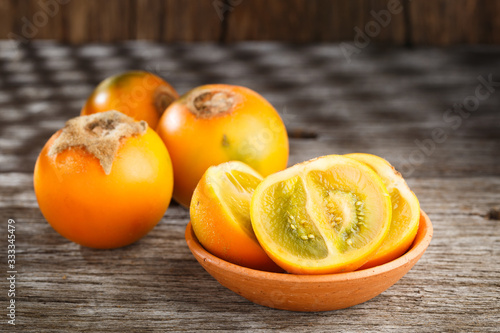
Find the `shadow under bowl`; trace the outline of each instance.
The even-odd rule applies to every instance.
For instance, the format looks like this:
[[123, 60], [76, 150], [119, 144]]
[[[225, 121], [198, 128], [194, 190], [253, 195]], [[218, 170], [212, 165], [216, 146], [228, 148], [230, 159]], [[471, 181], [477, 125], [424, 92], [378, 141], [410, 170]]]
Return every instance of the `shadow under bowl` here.
[[194, 256], [204, 269], [222, 285], [249, 300], [257, 304], [277, 309], [296, 311], [327, 311], [347, 308], [368, 301], [381, 293], [393, 285], [409, 271], [421, 257], [429, 245], [433, 234], [433, 229], [431, 221], [425, 213], [421, 211], [419, 230], [411, 247], [404, 255], [388, 263], [367, 269], [352, 272], [318, 275], [299, 275], [261, 271], [236, 265], [214, 256], [204, 249], [197, 239], [190, 223], [186, 226], [185, 236], [187, 244]]

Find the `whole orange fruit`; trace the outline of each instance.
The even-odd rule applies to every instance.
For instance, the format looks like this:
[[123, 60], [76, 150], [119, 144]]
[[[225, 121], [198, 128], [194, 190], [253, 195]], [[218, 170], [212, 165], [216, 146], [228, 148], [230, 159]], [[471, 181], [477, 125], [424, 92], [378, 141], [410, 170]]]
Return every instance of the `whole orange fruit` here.
[[116, 248], [133, 243], [148, 233], [160, 220], [169, 206], [173, 187], [172, 167], [168, 152], [160, 138], [144, 121], [138, 122], [116, 111], [111, 111], [88, 116], [81, 116], [68, 121], [65, 127], [54, 134], [45, 145], [37, 159], [34, 172], [34, 187], [39, 206], [45, 218], [56, 231], [68, 239], [84, 246], [95, 248]]
[[244, 87], [220, 84], [214, 84], [196, 87], [171, 104], [164, 113], [156, 130], [165, 143], [172, 159], [174, 174], [174, 199], [188, 208], [194, 190], [205, 171], [211, 166], [233, 160], [242, 161], [264, 176], [286, 168], [289, 152], [287, 132], [282, 120], [272, 105], [256, 92]]
[[161, 78], [151, 73], [144, 71], [129, 71], [112, 76], [101, 82], [95, 89], [89, 97], [81, 111], [81, 115], [86, 115], [113, 110], [119, 111], [137, 120], [145, 120], [151, 128], [155, 130], [161, 116], [165, 110], [179, 95], [172, 86]]

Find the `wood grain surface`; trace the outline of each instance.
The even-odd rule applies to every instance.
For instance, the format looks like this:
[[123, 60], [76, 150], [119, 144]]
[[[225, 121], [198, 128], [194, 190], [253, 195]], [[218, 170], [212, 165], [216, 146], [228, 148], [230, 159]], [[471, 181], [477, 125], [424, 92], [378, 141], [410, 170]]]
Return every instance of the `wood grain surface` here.
[[[338, 44], [298, 46], [277, 43], [193, 44], [164, 45], [151, 42], [136, 42], [74, 46], [39, 41], [17, 49], [7, 42], [0, 42], [0, 274], [0, 332], [150, 332], [214, 330], [237, 331], [334, 332], [498, 332], [500, 325], [500, 49], [496, 47], [459, 47], [440, 49], [365, 48], [348, 62]], [[40, 213], [33, 190], [32, 173], [36, 158], [46, 140], [70, 118], [76, 116], [90, 92], [104, 77], [128, 69], [146, 69], [164, 77], [182, 93], [204, 83], [222, 82], [247, 86], [261, 93], [277, 108], [290, 133], [290, 165], [319, 155], [370, 152], [384, 157], [401, 170], [434, 224], [434, 237], [428, 250], [412, 270], [391, 288], [370, 301], [345, 310], [316, 313], [299, 313], [275, 310], [253, 304], [221, 286], [195, 261], [184, 241], [184, 231], [189, 218], [189, 212], [173, 202], [155, 229], [140, 241], [122, 249], [104, 251], [85, 248], [68, 241], [54, 231]], [[7, 324], [7, 227], [8, 219], [16, 220], [16, 327]], [[491, 81], [490, 94], [475, 105], [471, 104], [482, 79]], [[460, 103], [468, 103], [472, 111], [448, 111]], [[488, 88], [482, 87], [479, 92], [485, 94]]]
[[[317, 42], [354, 41], [359, 35], [358, 28], [365, 33], [373, 32], [369, 39], [373, 43], [407, 45], [500, 44], [500, 3], [496, 0], [349, 0], [185, 0], [0, 0], [0, 39], [19, 39], [12, 34], [28, 39], [51, 39], [78, 44], [88, 42], [106, 42], [141, 39], [166, 42], [213, 41], [231, 42], [247, 40], [269, 40], [289, 42]], [[387, 12], [394, 4], [398, 10]]]

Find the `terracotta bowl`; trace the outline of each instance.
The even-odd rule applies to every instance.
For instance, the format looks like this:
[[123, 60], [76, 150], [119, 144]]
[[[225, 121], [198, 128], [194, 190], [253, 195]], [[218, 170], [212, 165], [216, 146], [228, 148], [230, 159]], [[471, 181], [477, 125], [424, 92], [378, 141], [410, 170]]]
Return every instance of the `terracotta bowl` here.
[[431, 222], [425, 213], [421, 211], [420, 226], [414, 242], [409, 250], [402, 256], [386, 264], [367, 269], [352, 272], [322, 275], [298, 275], [282, 273], [274, 273], [256, 270], [236, 265], [218, 258], [208, 252], [201, 246], [192, 229], [190, 222], [187, 226], [185, 236], [188, 246], [195, 257], [205, 270], [210, 274], [221, 284], [236, 293], [255, 303], [272, 308], [295, 311], [327, 311], [345, 308], [359, 304], [369, 300], [380, 294], [394, 284], [408, 272], [422, 256], [431, 241], [433, 230]]

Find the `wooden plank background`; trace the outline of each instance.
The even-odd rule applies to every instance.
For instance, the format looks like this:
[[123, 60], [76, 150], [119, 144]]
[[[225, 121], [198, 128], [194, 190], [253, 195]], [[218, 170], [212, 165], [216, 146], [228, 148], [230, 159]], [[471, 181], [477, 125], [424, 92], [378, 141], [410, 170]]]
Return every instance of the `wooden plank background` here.
[[[348, 64], [339, 45], [324, 44], [302, 45], [268, 42], [170, 44], [138, 41], [110, 44], [69, 45], [48, 41], [35, 41], [20, 49], [18, 58], [6, 41], [0, 41], [0, 314], [0, 332], [149, 332], [219, 330], [230, 332], [352, 332], [356, 333], [445, 332], [499, 332], [500, 315], [500, 46], [464, 46], [408, 49], [400, 47], [367, 47]], [[372, 300], [345, 310], [320, 313], [299, 313], [275, 310], [253, 304], [223, 287], [196, 262], [184, 241], [184, 231], [189, 219], [189, 211], [172, 202], [164, 217], [148, 235], [133, 245], [115, 250], [101, 251], [82, 247], [63, 238], [52, 229], [40, 212], [33, 188], [33, 168], [37, 157], [48, 138], [70, 118], [79, 115], [81, 107], [95, 86], [108, 75], [131, 69], [153, 70], [171, 83], [182, 94], [201, 84], [220, 82], [243, 85], [259, 92], [276, 107], [290, 133], [290, 165], [321, 155], [366, 152], [384, 157], [403, 173], [434, 225], [434, 237], [422, 259], [399, 282]], [[16, 327], [9, 327], [6, 316], [9, 284], [6, 279], [8, 218], [16, 220]], [[452, 124], [444, 116], [454, 105], [465, 102], [476, 93], [480, 76], [492, 80], [491, 93], [472, 113], [456, 113]], [[447, 137], [444, 143], [431, 141], [434, 129], [442, 129]]]
[[0, 0], [0, 39], [22, 37], [28, 40], [37, 39], [50, 39], [77, 44], [88, 42], [112, 42], [126, 40], [143, 39], [162, 42], [218, 41], [229, 42], [248, 40], [268, 40], [292, 42], [324, 42], [353, 41], [356, 36], [355, 26], [364, 31], [367, 23], [376, 22], [372, 12], [387, 10], [389, 3], [401, 1], [403, 9], [400, 13], [391, 15], [389, 24], [381, 29], [371, 40], [376, 43], [408, 45], [500, 44], [500, 1], [492, 0], [299, 0], [97, 0]]

